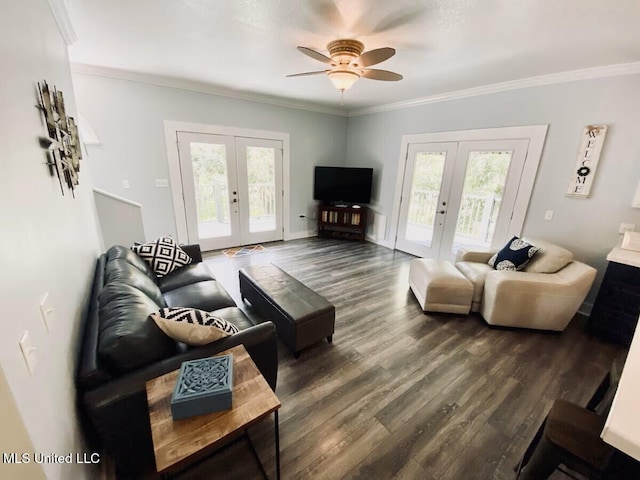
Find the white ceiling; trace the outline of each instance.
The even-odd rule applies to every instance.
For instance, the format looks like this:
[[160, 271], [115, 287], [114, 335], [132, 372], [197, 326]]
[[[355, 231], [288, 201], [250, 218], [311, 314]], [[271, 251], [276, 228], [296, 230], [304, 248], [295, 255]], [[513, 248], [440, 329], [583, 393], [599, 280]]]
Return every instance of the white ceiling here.
[[361, 79], [345, 94], [344, 109], [351, 110], [399, 102], [508, 81], [600, 66], [640, 62], [640, 0], [393, 0], [65, 0], [78, 40], [69, 48], [72, 62], [200, 82], [235, 91], [272, 96], [329, 107], [340, 107], [340, 96], [325, 75], [285, 78], [289, 74], [323, 69], [325, 65], [301, 54], [295, 47], [301, 45], [325, 52], [327, 42], [339, 38], [355, 38], [365, 43], [365, 50], [388, 46], [398, 50], [395, 56], [375, 67], [395, 71], [405, 76], [401, 82], [385, 82]]

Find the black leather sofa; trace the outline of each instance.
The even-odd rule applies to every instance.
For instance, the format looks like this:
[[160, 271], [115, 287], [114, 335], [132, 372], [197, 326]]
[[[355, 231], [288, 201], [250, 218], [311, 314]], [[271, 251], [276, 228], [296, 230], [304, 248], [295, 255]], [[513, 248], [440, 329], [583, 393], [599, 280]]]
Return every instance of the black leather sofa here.
[[[76, 377], [79, 415], [91, 447], [107, 453], [114, 459], [118, 478], [137, 478], [141, 472], [153, 470], [154, 460], [146, 396], [145, 383], [151, 379], [176, 369], [186, 360], [210, 356], [242, 343], [271, 387], [275, 391], [278, 364], [275, 326], [270, 322], [254, 325], [244, 314], [202, 261], [199, 245], [181, 246], [194, 259], [192, 263], [158, 280], [147, 263], [128, 248], [115, 245], [98, 259], [91, 296], [84, 321]], [[200, 347], [189, 347], [171, 339], [159, 329], [148, 315], [164, 307], [191, 307], [210, 311], [240, 327], [240, 332]]]

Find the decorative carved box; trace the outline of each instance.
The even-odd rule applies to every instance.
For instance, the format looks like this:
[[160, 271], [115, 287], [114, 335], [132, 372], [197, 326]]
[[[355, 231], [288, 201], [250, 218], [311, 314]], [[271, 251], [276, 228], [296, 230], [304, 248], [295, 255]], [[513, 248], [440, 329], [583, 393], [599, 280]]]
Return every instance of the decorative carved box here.
[[194, 416], [219, 411], [232, 409], [233, 363], [233, 355], [228, 355], [220, 356], [189, 361], [182, 363], [171, 401], [171, 410], [173, 419], [178, 420]]

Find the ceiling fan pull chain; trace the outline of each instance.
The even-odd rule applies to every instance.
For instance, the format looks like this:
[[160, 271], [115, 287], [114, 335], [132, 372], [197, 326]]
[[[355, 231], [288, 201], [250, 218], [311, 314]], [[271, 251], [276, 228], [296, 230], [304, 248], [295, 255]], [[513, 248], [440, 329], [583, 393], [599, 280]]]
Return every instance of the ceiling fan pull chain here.
[[341, 106], [345, 105], [344, 104], [344, 91], [346, 90], [342, 89], [340, 90], [341, 92]]

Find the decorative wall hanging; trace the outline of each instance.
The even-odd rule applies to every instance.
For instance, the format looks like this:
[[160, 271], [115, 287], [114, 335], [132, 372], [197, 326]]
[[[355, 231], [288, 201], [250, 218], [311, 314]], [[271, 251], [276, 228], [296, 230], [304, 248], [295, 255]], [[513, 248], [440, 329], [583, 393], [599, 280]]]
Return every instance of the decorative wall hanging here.
[[566, 195], [581, 198], [588, 198], [593, 181], [607, 130], [607, 125], [589, 125], [584, 128], [578, 153], [575, 171], [573, 175], [568, 189]]
[[47, 130], [48, 137], [39, 137], [40, 145], [47, 150], [47, 163], [51, 175], [57, 175], [63, 196], [65, 183], [75, 197], [74, 190], [79, 183], [80, 162], [82, 155], [77, 126], [74, 118], [66, 115], [63, 93], [54, 87], [52, 92], [45, 80], [42, 84], [38, 83], [39, 102], [36, 106], [43, 114]]

